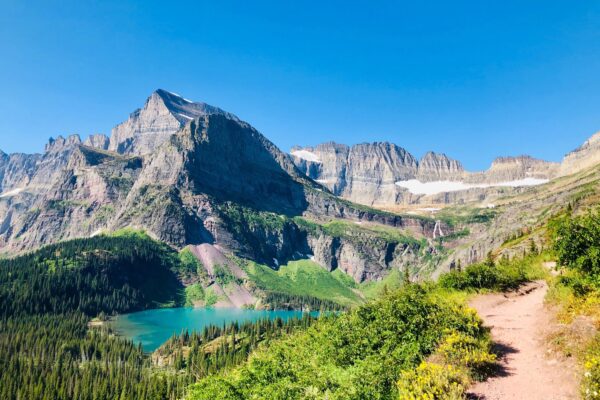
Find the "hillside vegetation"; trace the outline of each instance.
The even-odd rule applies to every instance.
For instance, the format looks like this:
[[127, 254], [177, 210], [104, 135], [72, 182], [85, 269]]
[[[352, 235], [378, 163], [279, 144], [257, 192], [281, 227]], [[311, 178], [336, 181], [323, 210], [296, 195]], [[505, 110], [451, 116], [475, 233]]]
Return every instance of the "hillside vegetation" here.
[[284, 294], [322, 300], [347, 307], [361, 303], [363, 299], [351, 288], [356, 285], [352, 279], [339, 270], [335, 270], [332, 274], [317, 264], [309, 260], [290, 261], [287, 265], [283, 265], [276, 271], [266, 266], [250, 262], [246, 266], [246, 271], [253, 282], [260, 288], [265, 291], [271, 296], [275, 294]]
[[185, 383], [177, 376], [149, 372], [151, 363], [141, 350], [130, 341], [111, 335], [105, 327], [89, 329], [88, 324], [92, 317], [162, 306], [169, 306], [181, 303], [181, 286], [176, 277], [178, 256], [176, 252], [142, 234], [130, 232], [122, 232], [114, 236], [101, 236], [58, 244], [12, 259], [0, 260], [0, 371], [0, 399], [176, 399], [182, 392]]

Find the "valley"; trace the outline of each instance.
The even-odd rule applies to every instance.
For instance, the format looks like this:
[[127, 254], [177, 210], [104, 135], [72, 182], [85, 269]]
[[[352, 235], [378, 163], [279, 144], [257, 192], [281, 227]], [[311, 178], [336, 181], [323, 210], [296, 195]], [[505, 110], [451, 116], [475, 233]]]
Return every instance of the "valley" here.
[[[48, 398], [244, 399], [248, 398], [409, 399], [441, 392], [453, 400], [492, 382], [501, 355], [494, 352], [494, 337], [468, 303], [474, 295], [513, 291], [533, 280], [547, 279], [551, 294], [569, 283], [554, 281], [541, 264], [559, 258], [560, 241], [554, 233], [557, 222], [594, 212], [599, 202], [600, 165], [596, 161], [598, 133], [558, 164], [523, 156], [497, 158], [486, 172], [470, 172], [444, 154], [428, 153], [419, 160], [394, 143], [376, 143], [348, 146], [332, 143], [281, 151], [253, 127], [229, 112], [158, 89], [109, 136], [94, 135], [82, 140], [76, 135], [51, 139], [43, 154], [0, 154], [0, 354], [11, 378], [1, 382], [3, 398], [37, 398], [41, 381]], [[594, 284], [585, 283], [587, 294], [596, 291]], [[58, 363], [61, 369], [57, 376], [50, 366]], [[48, 337], [55, 343], [47, 350]]]

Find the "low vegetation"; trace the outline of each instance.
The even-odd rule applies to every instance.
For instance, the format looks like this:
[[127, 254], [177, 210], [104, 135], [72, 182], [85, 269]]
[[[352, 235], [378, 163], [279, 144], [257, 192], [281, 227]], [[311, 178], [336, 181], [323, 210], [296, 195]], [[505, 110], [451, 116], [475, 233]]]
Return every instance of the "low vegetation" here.
[[[288, 322], [277, 320], [208, 328], [201, 332], [184, 333], [173, 337], [151, 359], [129, 341], [114, 336], [102, 321], [108, 315], [151, 307], [212, 302], [216, 296], [200, 284], [204, 268], [189, 251], [177, 252], [139, 232], [123, 231], [111, 236], [101, 236], [54, 245], [16, 259], [0, 260], [0, 367], [11, 372], [0, 376], [1, 398], [65, 398], [174, 399], [185, 397], [192, 400], [264, 398], [275, 399], [461, 399], [470, 384], [487, 376], [495, 365], [489, 334], [474, 311], [466, 306], [466, 299], [471, 293], [514, 289], [526, 281], [546, 277], [542, 263], [548, 259], [534, 251], [520, 259], [491, 259], [443, 274], [437, 283], [411, 284], [403, 272], [395, 270], [378, 284], [357, 284], [339, 269], [331, 273], [309, 260], [293, 261], [276, 270], [253, 262], [242, 265], [252, 282], [265, 293], [266, 304], [332, 309], [337, 305], [348, 311]], [[560, 221], [554, 224], [555, 253], [569, 271], [557, 280], [556, 291], [569, 292], [571, 312], [584, 313], [581, 303], [600, 304], [595, 260], [599, 224], [595, 215]], [[583, 357], [587, 371], [583, 385], [590, 394], [599, 387], [600, 340], [589, 345]], [[217, 268], [215, 280], [225, 285], [239, 279]], [[179, 279], [199, 279], [184, 289]], [[100, 327], [88, 328], [93, 317]], [[334, 224], [326, 229], [348, 228]]]
[[[562, 270], [561, 274], [554, 279], [548, 297], [550, 301], [560, 306], [559, 319], [568, 324], [572, 323], [579, 318], [583, 318], [591, 323], [592, 327], [597, 328], [600, 324], [600, 216], [597, 210], [583, 215], [572, 216], [569, 212], [553, 220], [549, 225], [554, 253]], [[574, 355], [579, 358], [584, 370], [582, 381], [582, 398], [587, 399], [595, 399], [600, 398], [600, 334], [581, 336], [581, 332], [567, 332], [554, 338], [555, 344], [559, 345], [566, 353]], [[596, 328], [591, 332], [597, 332]]]
[[[343, 314], [324, 317], [306, 330], [275, 341], [253, 352], [247, 362], [241, 367], [205, 378], [192, 387], [188, 399], [237, 399], [258, 398], [281, 399], [375, 399], [414, 398], [420, 393], [431, 394], [441, 388], [437, 385], [432, 389], [422, 385], [415, 387], [404, 384], [403, 374], [409, 374], [430, 357], [437, 357], [440, 369], [434, 368], [435, 380], [444, 381], [443, 372], [451, 366], [460, 372], [461, 381], [467, 382], [478, 374], [477, 369], [487, 362], [493, 362], [493, 356], [489, 354], [489, 337], [474, 311], [459, 303], [448, 301], [436, 295], [428, 285], [407, 285], [403, 289], [390, 292], [377, 301], [373, 301]], [[452, 347], [461, 348], [459, 359], [445, 357], [446, 352]]]
[[535, 253], [530, 253], [524, 257], [511, 260], [507, 258], [501, 258], [497, 263], [490, 258], [486, 261], [481, 263], [471, 264], [463, 270], [454, 269], [454, 271], [441, 275], [439, 279], [439, 284], [442, 288], [467, 291], [505, 291], [515, 289], [525, 282], [543, 278], [547, 276], [547, 270], [541, 265], [545, 256]]
[[252, 282], [273, 298], [273, 294], [279, 294], [284, 295], [318, 299], [329, 303], [347, 307], [361, 303], [362, 299], [352, 288], [354, 284], [352, 279], [340, 271], [331, 273], [312, 261], [308, 260], [290, 261], [287, 265], [283, 265], [276, 271], [266, 266], [248, 261], [244, 267]]

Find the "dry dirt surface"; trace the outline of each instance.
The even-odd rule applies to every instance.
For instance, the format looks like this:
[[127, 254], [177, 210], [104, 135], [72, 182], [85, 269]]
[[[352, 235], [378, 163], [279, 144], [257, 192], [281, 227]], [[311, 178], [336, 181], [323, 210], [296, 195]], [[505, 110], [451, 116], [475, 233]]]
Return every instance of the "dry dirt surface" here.
[[491, 333], [499, 359], [498, 371], [494, 376], [483, 382], [475, 384], [470, 390], [469, 398], [494, 400], [498, 399], [541, 400], [578, 399], [579, 394], [576, 364], [572, 360], [557, 356], [553, 358], [546, 341], [547, 336], [557, 326], [552, 317], [552, 313], [544, 305], [544, 297], [548, 289], [545, 282], [539, 281], [528, 284], [515, 293], [482, 295], [475, 298], [470, 305], [477, 310], [485, 325], [491, 328]]

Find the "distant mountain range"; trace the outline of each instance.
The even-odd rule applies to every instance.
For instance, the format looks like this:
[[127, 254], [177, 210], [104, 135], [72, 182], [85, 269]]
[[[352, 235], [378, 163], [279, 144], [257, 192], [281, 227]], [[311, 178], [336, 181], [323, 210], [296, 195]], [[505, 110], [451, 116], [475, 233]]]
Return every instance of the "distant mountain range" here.
[[[212, 275], [214, 263], [225, 264], [235, 276], [241, 274], [228, 257], [252, 260], [275, 268], [291, 260], [309, 258], [329, 271], [340, 269], [358, 282], [383, 279], [392, 270], [410, 269], [412, 275], [427, 274], [450, 267], [459, 260], [467, 262], [479, 259], [494, 245], [485, 239], [484, 224], [492, 217], [484, 212], [490, 201], [524, 193], [560, 176], [571, 175], [600, 162], [600, 135], [596, 135], [558, 164], [523, 156], [497, 158], [486, 172], [466, 172], [460, 163], [443, 154], [427, 153], [420, 161], [398, 145], [387, 143], [359, 144], [351, 147], [330, 142], [314, 147], [295, 147], [287, 155], [245, 121], [216, 107], [191, 101], [165, 90], [157, 90], [125, 121], [114, 128], [110, 136], [94, 134], [83, 141], [76, 135], [49, 140], [43, 154], [0, 154], [0, 253], [15, 253], [71, 238], [87, 237], [124, 228], [143, 229], [153, 237], [179, 249], [189, 246]], [[471, 204], [470, 217], [432, 214], [437, 208], [422, 207], [429, 203], [442, 205]], [[398, 214], [370, 207], [412, 206], [415, 210]], [[502, 229], [516, 229], [525, 222], [514, 221]]]
[[427, 152], [419, 161], [406, 150], [393, 143], [384, 142], [366, 143], [349, 146], [332, 142], [323, 143], [314, 147], [293, 147], [290, 153], [297, 167], [309, 177], [329, 188], [334, 194], [359, 203], [375, 206], [385, 206], [417, 204], [452, 204], [473, 201], [491, 200], [508, 192], [517, 192], [528, 186], [543, 184], [559, 176], [568, 175], [600, 162], [600, 134], [596, 134], [578, 149], [568, 154], [561, 163], [550, 162], [533, 158], [526, 155], [496, 158], [488, 170], [480, 172], [467, 172], [460, 162], [442, 153]]

